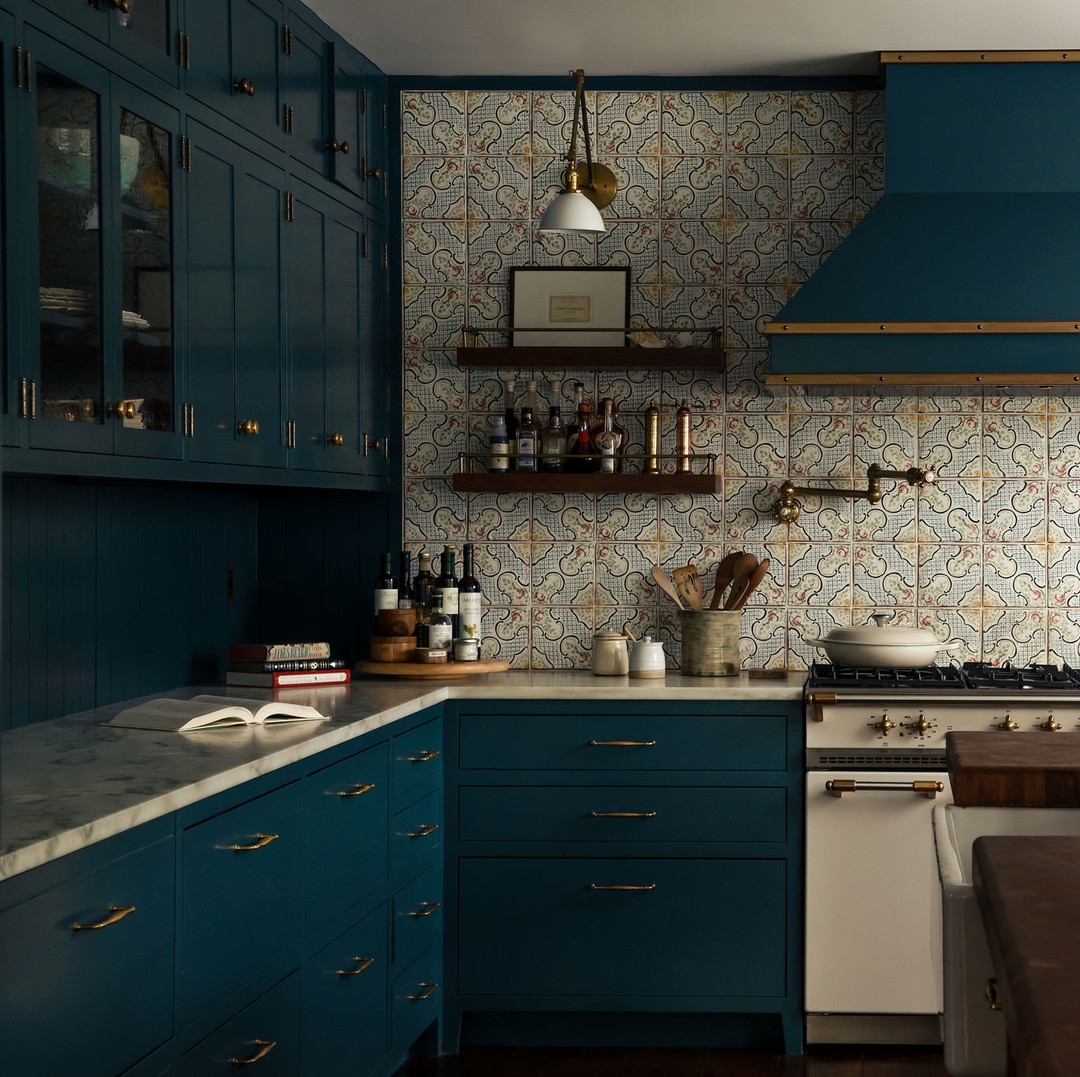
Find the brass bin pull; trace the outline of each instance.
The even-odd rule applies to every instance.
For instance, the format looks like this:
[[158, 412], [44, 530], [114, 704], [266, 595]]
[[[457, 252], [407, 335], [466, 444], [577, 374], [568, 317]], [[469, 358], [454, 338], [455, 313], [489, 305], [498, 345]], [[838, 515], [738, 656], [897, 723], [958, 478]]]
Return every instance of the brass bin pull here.
[[135, 906], [110, 905], [108, 914], [98, 921], [76, 922], [71, 925], [73, 931], [101, 929], [110, 926], [124, 919], [136, 910]]
[[985, 983], [984, 996], [989, 1006], [992, 1011], [1000, 1011], [1004, 1009], [1003, 1004], [999, 1001], [997, 993], [997, 983], [996, 978], [988, 978]]
[[441, 752], [431, 749], [426, 749], [421, 751], [415, 756], [406, 757], [409, 762], [423, 762], [431, 760], [439, 756]]
[[656, 888], [656, 883], [641, 885], [605, 885], [590, 883], [589, 889], [595, 891], [650, 891]]
[[439, 829], [439, 824], [431, 823], [421, 825], [417, 831], [408, 833], [409, 837], [414, 839], [428, 836]]
[[428, 999], [434, 994], [438, 987], [438, 983], [432, 983], [422, 982], [419, 986], [424, 989], [420, 994], [412, 995], [407, 996], [408, 1000], [413, 1001], [420, 1001]]
[[655, 817], [657, 813], [654, 811], [636, 812], [632, 811], [614, 811], [606, 812], [590, 811], [589, 815], [593, 818], [650, 818]]
[[233, 1057], [229, 1059], [230, 1064], [241, 1065], [252, 1064], [258, 1062], [273, 1050], [277, 1045], [276, 1041], [270, 1040], [256, 1039], [250, 1042], [257, 1048], [254, 1054], [246, 1058]]
[[593, 739], [588, 742], [588, 746], [617, 746], [622, 747], [655, 746], [657, 742], [655, 740], [643, 741], [619, 740], [602, 741]]
[[353, 789], [340, 791], [336, 794], [341, 797], [350, 797], [363, 795], [375, 789], [375, 783], [358, 783]]
[[441, 902], [430, 902], [426, 901], [421, 903], [421, 909], [409, 913], [410, 917], [418, 918], [430, 916], [440, 908]]
[[365, 971], [373, 965], [376, 960], [372, 957], [364, 957], [358, 956], [353, 958], [356, 966], [350, 969], [341, 969], [337, 970], [338, 975], [345, 976], [357, 975]]
[[835, 797], [840, 798], [844, 793], [884, 791], [909, 792], [935, 800], [937, 794], [944, 791], [944, 783], [930, 780], [915, 780], [910, 782], [890, 781], [872, 781], [849, 779], [835, 779], [825, 782], [825, 790]]
[[250, 844], [235, 844], [229, 847], [234, 851], [249, 851], [259, 849], [267, 846], [273, 841], [278, 839], [279, 835], [268, 833], [265, 834], [261, 833], [256, 835], [257, 840]]

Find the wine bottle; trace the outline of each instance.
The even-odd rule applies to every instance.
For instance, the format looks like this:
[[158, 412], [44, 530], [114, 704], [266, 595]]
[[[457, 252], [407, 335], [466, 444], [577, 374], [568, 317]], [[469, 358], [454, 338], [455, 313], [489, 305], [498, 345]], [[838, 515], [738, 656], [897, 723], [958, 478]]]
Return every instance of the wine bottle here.
[[454, 631], [450, 617], [444, 612], [442, 595], [436, 591], [432, 600], [432, 610], [426, 626], [426, 638], [423, 645], [429, 648], [450, 648], [454, 635]]
[[383, 609], [396, 609], [398, 604], [398, 582], [392, 572], [390, 552], [382, 552], [381, 557], [381, 570], [376, 576], [374, 582], [374, 610], [376, 614]]
[[405, 547], [400, 555], [399, 585], [397, 607], [401, 609], [410, 609], [415, 607], [415, 598], [412, 580], [412, 555], [409, 547]]
[[482, 590], [474, 572], [474, 546], [466, 543], [463, 547], [463, 556], [462, 575], [459, 580], [459, 602], [460, 636], [479, 640], [481, 638], [482, 604]]
[[537, 468], [537, 457], [540, 447], [540, 429], [534, 418], [533, 409], [527, 406], [522, 406], [522, 421], [518, 433], [518, 471], [523, 472], [535, 472]]
[[507, 438], [507, 447], [509, 470], [513, 471], [517, 470], [518, 438], [519, 423], [515, 413], [514, 400], [514, 389], [515, 383], [513, 379], [507, 379], [504, 383], [504, 420]]
[[414, 601], [417, 611], [417, 622], [418, 626], [425, 624], [430, 610], [432, 593], [434, 582], [434, 577], [431, 571], [431, 555], [423, 551], [419, 556], [419, 570], [413, 581], [413, 591]]
[[442, 595], [442, 611], [450, 620], [453, 630], [453, 639], [459, 635], [459, 586], [455, 571], [456, 547], [447, 545], [441, 556], [441, 571], [432, 588], [432, 600], [438, 595]]
[[590, 428], [590, 403], [586, 400], [582, 400], [578, 414], [578, 431], [567, 462], [567, 470], [579, 473], [596, 472], [599, 468], [600, 464], [595, 443]]
[[492, 473], [506, 473], [509, 469], [509, 451], [507, 430], [504, 415], [495, 415], [491, 421], [491, 432], [489, 436], [489, 447], [488, 470]]

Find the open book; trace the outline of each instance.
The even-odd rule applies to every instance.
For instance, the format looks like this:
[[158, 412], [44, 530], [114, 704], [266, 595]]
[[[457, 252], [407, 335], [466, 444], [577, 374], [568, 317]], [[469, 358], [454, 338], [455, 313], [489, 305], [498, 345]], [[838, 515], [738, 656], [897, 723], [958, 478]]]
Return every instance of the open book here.
[[147, 701], [121, 711], [104, 725], [170, 731], [188, 731], [209, 728], [304, 721], [327, 720], [328, 716], [307, 705], [276, 700], [268, 702], [250, 699], [210, 695], [196, 695], [190, 699], [160, 698]]

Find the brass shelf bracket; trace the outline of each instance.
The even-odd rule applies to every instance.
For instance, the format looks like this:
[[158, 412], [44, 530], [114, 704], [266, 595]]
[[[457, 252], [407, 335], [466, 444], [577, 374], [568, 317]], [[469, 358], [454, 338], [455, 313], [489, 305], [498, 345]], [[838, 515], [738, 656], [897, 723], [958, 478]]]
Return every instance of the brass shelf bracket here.
[[788, 479], [780, 486], [780, 496], [773, 506], [772, 514], [779, 522], [791, 524], [799, 518], [802, 510], [798, 497], [803, 496], [840, 497], [855, 500], [865, 499], [874, 505], [882, 499], [881, 480], [888, 479], [903, 481], [919, 489], [936, 483], [937, 475], [934, 470], [914, 467], [904, 470], [886, 470], [873, 463], [867, 470], [867, 486], [866, 490], [813, 487], [797, 487]]

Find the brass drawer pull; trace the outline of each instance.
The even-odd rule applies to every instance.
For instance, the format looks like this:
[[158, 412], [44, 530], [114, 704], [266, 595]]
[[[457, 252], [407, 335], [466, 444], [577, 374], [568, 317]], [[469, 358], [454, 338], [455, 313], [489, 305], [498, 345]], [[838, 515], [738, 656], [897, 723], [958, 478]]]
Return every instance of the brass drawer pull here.
[[71, 926], [74, 931], [101, 929], [117, 923], [125, 918], [136, 910], [136, 906], [128, 906], [110, 905], [108, 914], [100, 920], [88, 922], [76, 922]]
[[426, 917], [431, 915], [439, 909], [441, 904], [440, 902], [426, 902], [421, 902], [421, 906], [420, 910], [410, 912], [409, 915], [415, 918]]
[[638, 747], [655, 746], [657, 742], [655, 740], [643, 741], [618, 740], [604, 741], [592, 739], [588, 742], [589, 746], [601, 746]]
[[438, 987], [438, 983], [430, 983], [422, 982], [419, 986], [424, 989], [420, 994], [407, 996], [408, 1000], [413, 1001], [420, 1001], [428, 999], [434, 994]]
[[421, 825], [419, 829], [415, 832], [409, 832], [408, 836], [413, 839], [429, 836], [439, 829], [439, 824], [430, 823]]
[[421, 751], [415, 756], [407, 757], [408, 761], [413, 762], [424, 762], [435, 758], [441, 754], [438, 750], [426, 749]]
[[246, 1058], [231, 1057], [228, 1061], [235, 1065], [241, 1065], [252, 1064], [258, 1062], [273, 1050], [277, 1045], [276, 1041], [270, 1040], [256, 1039], [251, 1043], [258, 1048], [254, 1054]]
[[375, 788], [375, 783], [359, 783], [354, 788], [349, 790], [339, 791], [337, 795], [341, 797], [348, 797], [359, 796], [367, 793]]
[[656, 884], [636, 885], [604, 885], [589, 883], [589, 889], [596, 891], [650, 891], [656, 889]]
[[254, 843], [248, 844], [234, 844], [230, 848], [235, 851], [249, 851], [259, 849], [265, 847], [278, 838], [279, 834], [265, 834], [261, 833], [256, 835], [257, 839]]
[[590, 811], [590, 817], [597, 818], [650, 818], [655, 817], [657, 813], [654, 811], [638, 812], [628, 811], [618, 811], [606, 812]]
[[357, 975], [365, 971], [373, 965], [376, 960], [372, 957], [364, 957], [358, 956], [353, 959], [355, 963], [355, 967], [348, 969], [337, 970], [339, 976], [346, 976]]

